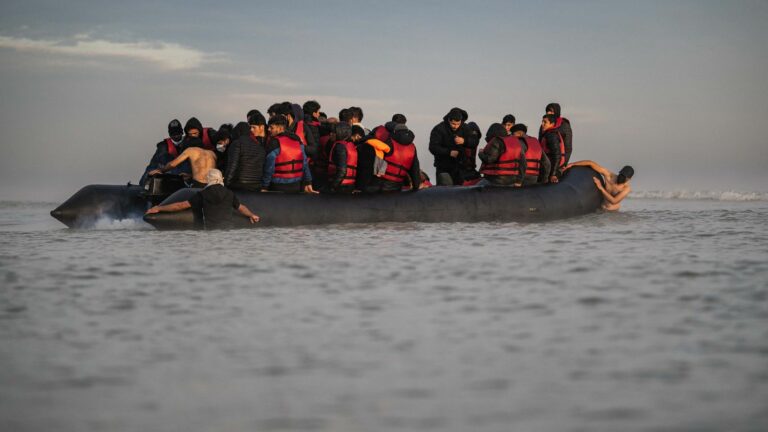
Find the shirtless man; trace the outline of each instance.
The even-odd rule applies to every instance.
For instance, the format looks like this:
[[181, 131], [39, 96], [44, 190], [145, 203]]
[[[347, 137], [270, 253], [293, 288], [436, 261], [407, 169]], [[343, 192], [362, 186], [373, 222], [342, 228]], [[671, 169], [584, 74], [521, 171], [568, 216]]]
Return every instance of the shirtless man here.
[[607, 211], [618, 211], [620, 207], [620, 202], [631, 192], [630, 181], [634, 174], [634, 169], [630, 166], [626, 166], [621, 169], [618, 174], [614, 174], [598, 164], [592, 161], [587, 160], [572, 163], [566, 166], [565, 170], [575, 166], [585, 166], [591, 168], [603, 176], [605, 182], [605, 186], [596, 178], [593, 179], [598, 190], [602, 193], [604, 200], [602, 208]]
[[190, 147], [185, 150], [176, 158], [161, 168], [149, 172], [150, 176], [171, 170], [185, 161], [189, 160], [192, 167], [193, 187], [204, 188], [207, 184], [206, 175], [212, 169], [216, 168], [216, 156], [214, 152], [198, 147]]

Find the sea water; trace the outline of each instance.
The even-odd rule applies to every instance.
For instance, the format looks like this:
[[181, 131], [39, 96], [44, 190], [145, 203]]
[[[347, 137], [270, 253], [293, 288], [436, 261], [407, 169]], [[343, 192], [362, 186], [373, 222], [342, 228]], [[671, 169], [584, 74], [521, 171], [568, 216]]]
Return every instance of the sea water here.
[[768, 431], [768, 202], [764, 194], [643, 194], [626, 201], [622, 210], [549, 223], [405, 224], [352, 225], [201, 232], [158, 232], [139, 221], [101, 221], [94, 230], [69, 230], [46, 214], [57, 204], [0, 202], [0, 431], [625, 431]]

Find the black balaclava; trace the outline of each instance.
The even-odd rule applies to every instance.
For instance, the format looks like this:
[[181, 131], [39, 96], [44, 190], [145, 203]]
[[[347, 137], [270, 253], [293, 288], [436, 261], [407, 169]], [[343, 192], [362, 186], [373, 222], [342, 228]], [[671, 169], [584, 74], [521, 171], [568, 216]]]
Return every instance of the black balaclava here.
[[169, 136], [179, 135], [183, 135], [184, 131], [180, 122], [178, 119], [173, 119], [168, 125], [168, 130]]

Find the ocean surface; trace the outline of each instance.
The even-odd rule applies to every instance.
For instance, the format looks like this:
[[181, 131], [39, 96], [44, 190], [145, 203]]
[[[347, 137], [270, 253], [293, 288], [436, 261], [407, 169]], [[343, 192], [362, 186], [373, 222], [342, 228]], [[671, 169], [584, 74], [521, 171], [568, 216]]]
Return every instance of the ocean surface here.
[[0, 202], [0, 430], [8, 431], [550, 431], [768, 431], [768, 197], [764, 194], [646, 192], [626, 201], [621, 213], [600, 213], [564, 221], [535, 224], [510, 223], [350, 225], [213, 232], [158, 232], [139, 221], [101, 221], [94, 230], [69, 230], [47, 214], [59, 203]]

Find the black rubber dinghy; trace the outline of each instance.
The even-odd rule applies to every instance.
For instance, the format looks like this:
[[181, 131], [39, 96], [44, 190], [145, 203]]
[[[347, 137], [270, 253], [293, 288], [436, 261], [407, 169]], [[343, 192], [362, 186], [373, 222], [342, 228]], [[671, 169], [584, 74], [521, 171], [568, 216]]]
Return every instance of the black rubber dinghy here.
[[[593, 182], [593, 177], [600, 177], [589, 168], [572, 168], [558, 184], [516, 188], [481, 186], [459, 187], [433, 187], [416, 192], [370, 195], [301, 194], [297, 195], [277, 193], [237, 193], [239, 200], [262, 219], [258, 224], [250, 224], [245, 217], [236, 216], [236, 227], [262, 227], [364, 223], [401, 222], [543, 221], [567, 218], [595, 212], [601, 207], [602, 197]], [[158, 229], [195, 229], [194, 217], [191, 209], [180, 212], [145, 215], [144, 220]], [[196, 189], [182, 189], [169, 197], [161, 204], [168, 204], [189, 199]]]
[[[518, 188], [483, 186], [455, 187], [434, 187], [414, 192], [368, 195], [253, 193], [236, 193], [240, 201], [261, 217], [261, 222], [252, 224], [238, 214], [235, 226], [258, 228], [263, 227], [359, 223], [412, 222], [545, 221], [568, 218], [591, 213], [599, 209], [603, 200], [592, 180], [601, 176], [587, 167], [577, 167], [568, 171], [559, 183]], [[140, 217], [150, 205], [139, 186], [91, 185], [83, 188], [50, 214], [71, 228], [88, 228], [101, 218], [124, 219]], [[144, 220], [158, 229], [197, 229], [191, 209], [179, 212], [145, 215]], [[186, 200], [199, 189], [181, 189], [166, 198], [162, 205]]]

